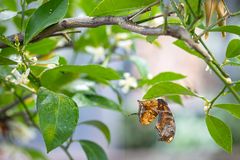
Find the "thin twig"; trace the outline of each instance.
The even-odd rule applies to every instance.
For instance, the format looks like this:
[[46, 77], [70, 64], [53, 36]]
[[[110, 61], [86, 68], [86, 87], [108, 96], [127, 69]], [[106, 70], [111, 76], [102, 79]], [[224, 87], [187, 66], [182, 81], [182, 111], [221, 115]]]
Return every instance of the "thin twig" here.
[[133, 14], [128, 16], [128, 19], [131, 21], [135, 18], [141, 14], [142, 14], [151, 10], [151, 6], [152, 7], [160, 3], [160, 0], [157, 0], [157, 1], [150, 4], [137, 12]]
[[[157, 18], [163, 17], [165, 15], [162, 14], [158, 15], [144, 19], [134, 22], [137, 24], [139, 24], [153, 20]], [[173, 11], [171, 12], [170, 13], [169, 11], [168, 16], [170, 16], [176, 12]]]
[[15, 92], [14, 93], [14, 94], [22, 105], [25, 111], [28, 116], [29, 120], [31, 121], [33, 126], [37, 128], [38, 128], [31, 114], [30, 110], [29, 110], [27, 105], [25, 103], [23, 99]]
[[66, 147], [62, 145], [60, 146], [67, 156], [68, 156], [69, 160], [75, 160], [73, 158]]
[[[17, 100], [12, 103], [8, 105], [3, 107], [0, 109], [0, 113], [4, 113], [13, 108], [17, 106], [20, 102], [20, 100]], [[33, 94], [30, 94], [25, 96], [21, 99], [24, 100], [25, 100], [33, 96], [31, 95]]]

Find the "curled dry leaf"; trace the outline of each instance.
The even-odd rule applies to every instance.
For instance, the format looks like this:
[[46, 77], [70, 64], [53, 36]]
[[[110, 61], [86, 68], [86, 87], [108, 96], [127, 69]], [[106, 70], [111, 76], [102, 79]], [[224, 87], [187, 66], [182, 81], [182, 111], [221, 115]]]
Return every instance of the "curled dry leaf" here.
[[160, 137], [159, 141], [164, 141], [168, 143], [170, 143], [174, 138], [175, 133], [176, 129], [175, 122], [173, 115], [167, 103], [162, 99], [149, 99], [151, 100], [146, 100], [138, 101], [139, 103], [139, 111], [138, 116], [139, 114], [139, 120], [142, 125], [149, 125], [158, 115], [158, 120], [155, 127], [156, 127], [157, 130]]
[[[212, 17], [214, 12], [216, 11], [217, 12], [217, 16], [218, 20], [222, 18], [223, 18], [226, 13], [226, 9], [224, 4], [224, 0], [206, 0], [204, 4], [206, 17], [206, 25], [207, 27], [210, 26], [211, 20]], [[218, 26], [222, 26], [226, 25], [226, 19], [224, 19], [218, 23]], [[205, 36], [206, 40], [208, 38], [208, 34], [210, 33], [206, 32]], [[222, 32], [222, 36], [225, 37], [226, 35], [226, 33], [224, 32]]]

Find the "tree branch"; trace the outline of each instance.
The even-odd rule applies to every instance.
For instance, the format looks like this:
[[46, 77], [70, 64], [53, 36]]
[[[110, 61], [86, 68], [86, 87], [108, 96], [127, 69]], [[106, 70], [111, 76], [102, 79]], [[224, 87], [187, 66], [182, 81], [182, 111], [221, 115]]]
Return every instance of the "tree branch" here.
[[[163, 27], [164, 26], [155, 27], [143, 26], [132, 21], [126, 16], [106, 16], [104, 17], [93, 17], [75, 18], [71, 18], [65, 19], [60, 22], [49, 27], [36, 36], [31, 42], [33, 42], [38, 41], [47, 37], [49, 37], [57, 33], [68, 29], [79, 28], [93, 28], [106, 25], [117, 25], [123, 29], [125, 29], [131, 32], [137, 33], [143, 35], [155, 35], [160, 36], [164, 35], [167, 36], [171, 36], [175, 38], [180, 39], [184, 41], [192, 48], [198, 52], [204, 57], [204, 61], [210, 66], [219, 77], [226, 85], [233, 94], [238, 101], [240, 102], [240, 97], [227, 81], [225, 76], [224, 78], [221, 73], [218, 73], [218, 70], [216, 70], [214, 65], [212, 61], [213, 61], [212, 57], [204, 50], [203, 50], [199, 44], [195, 42], [187, 30], [177, 25], [168, 25], [165, 31]], [[24, 38], [23, 34], [18, 34], [20, 43], [22, 43]], [[14, 42], [14, 35], [8, 37], [10, 41]], [[0, 48], [8, 47], [4, 43], [0, 43]]]
[[[162, 26], [158, 27], [154, 27], [142, 26], [133, 22], [128, 19], [128, 17], [120, 17], [108, 16], [106, 17], [95, 17], [75, 18], [71, 18], [65, 19], [62, 21], [56, 24], [51, 26], [43, 31], [34, 38], [31, 42], [35, 42], [47, 37], [49, 37], [57, 33], [58, 32], [63, 31], [68, 29], [79, 28], [93, 28], [105, 25], [117, 25], [122, 28], [132, 32], [144, 35], [156, 35], [160, 36], [163, 35], [175, 37], [175, 38], [184, 40], [187, 44], [202, 54], [205, 58], [209, 59], [209, 58], [208, 54], [203, 51], [199, 46], [198, 44], [193, 41], [189, 33], [183, 28], [177, 25], [168, 25], [167, 30], [165, 33]], [[24, 38], [23, 34], [18, 33], [17, 35], [19, 36], [19, 40], [22, 44]], [[14, 42], [14, 35], [8, 37], [10, 41]], [[4, 43], [0, 43], [0, 48], [4, 48], [7, 47]]]

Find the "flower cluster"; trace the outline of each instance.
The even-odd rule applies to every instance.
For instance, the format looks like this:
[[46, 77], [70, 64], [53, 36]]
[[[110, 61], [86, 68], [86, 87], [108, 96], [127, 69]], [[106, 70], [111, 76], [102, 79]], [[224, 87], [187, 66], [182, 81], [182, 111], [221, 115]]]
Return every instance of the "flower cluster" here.
[[124, 79], [123, 79], [119, 81], [119, 85], [122, 89], [123, 94], [124, 93], [128, 93], [131, 88], [136, 88], [138, 86], [136, 78], [133, 77], [129, 74], [131, 73], [124, 73]]
[[28, 77], [30, 73], [30, 68], [29, 68], [23, 73], [21, 73], [15, 68], [11, 71], [12, 75], [10, 75], [6, 76], [5, 80], [8, 81], [9, 81], [17, 85], [22, 84], [26, 85], [27, 83], [28, 85], [29, 81]]

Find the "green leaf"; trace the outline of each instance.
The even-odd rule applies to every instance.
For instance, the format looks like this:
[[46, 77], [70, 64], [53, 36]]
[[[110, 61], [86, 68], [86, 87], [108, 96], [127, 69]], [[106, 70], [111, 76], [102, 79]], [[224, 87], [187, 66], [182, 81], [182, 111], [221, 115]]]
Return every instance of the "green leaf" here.
[[237, 118], [239, 118], [240, 120], [240, 104], [217, 104], [213, 106], [219, 108], [220, 108], [228, 112]]
[[102, 0], [96, 7], [91, 14], [91, 16], [100, 16], [113, 15], [111, 16], [118, 15], [125, 15], [129, 13], [129, 11], [132, 11], [146, 6], [156, 1], [157, 0], [120, 0], [122, 1], [116, 0]]
[[152, 78], [153, 79], [149, 80], [148, 84], [153, 84], [164, 81], [172, 81], [182, 79], [187, 77], [183, 75], [178, 73], [172, 72], [162, 72], [160, 73]]
[[223, 64], [224, 65], [236, 66], [240, 66], [240, 56], [232, 58], [230, 58], [226, 59]]
[[216, 143], [226, 151], [226, 152], [231, 153], [232, 151], [232, 135], [231, 131], [227, 125], [224, 122], [217, 118], [213, 116], [209, 115], [207, 115], [205, 121], [206, 119], [206, 124], [209, 132], [212, 137]]
[[120, 111], [122, 110], [120, 106], [121, 105], [119, 105], [115, 102], [105, 97], [94, 94], [82, 95], [84, 94], [79, 93], [77, 94], [76, 94], [73, 98], [77, 104], [78, 106], [78, 107], [95, 106], [116, 111]]
[[106, 68], [99, 65], [89, 65], [79, 66], [69, 65], [65, 65], [63, 66], [57, 67], [46, 71], [42, 74], [40, 80], [41, 80], [41, 84], [45, 87], [52, 90], [56, 90], [60, 89], [60, 87], [67, 83], [68, 83], [79, 77], [80, 74], [85, 74], [90, 77], [102, 80], [116, 80], [120, 78], [119, 74], [115, 71], [110, 68]]
[[38, 1], [36, 0], [27, 0], [25, 1], [29, 4], [35, 1]]
[[47, 54], [54, 50], [57, 44], [57, 40], [53, 39], [44, 39], [35, 43], [30, 44], [26, 47], [26, 51], [27, 50], [32, 54]]
[[148, 66], [146, 62], [146, 61], [141, 58], [137, 56], [130, 56], [129, 59], [131, 61], [135, 64], [141, 76], [141, 78], [146, 79], [148, 78], [148, 72], [149, 74]]
[[176, 83], [170, 82], [161, 82], [154, 85], [152, 86], [143, 97], [143, 99], [148, 99], [155, 98], [163, 96], [182, 95], [196, 96], [195, 95], [193, 92], [186, 88]]
[[230, 41], [227, 48], [226, 55], [227, 58], [232, 58], [240, 55], [240, 40], [238, 39], [234, 39]]
[[14, 65], [18, 63], [14, 61], [5, 57], [0, 56], [0, 65]]
[[38, 92], [37, 97], [37, 108], [39, 117], [39, 121], [40, 129], [44, 139], [47, 149], [47, 153], [64, 143], [73, 133], [77, 125], [78, 121], [79, 111], [78, 113], [78, 108], [75, 102], [67, 96], [50, 91], [43, 87], [41, 87]]
[[238, 35], [240, 35], [240, 27], [239, 26], [229, 25], [227, 26], [223, 26], [214, 28], [209, 31], [214, 32], [226, 32]]
[[30, 18], [26, 28], [25, 35], [24, 44], [26, 44], [35, 36], [46, 28], [56, 23], [64, 17], [67, 11], [68, 5], [68, 0], [50, 0], [38, 8]]
[[86, 154], [88, 160], [108, 160], [107, 156], [104, 150], [103, 150], [101, 146], [100, 146], [94, 142], [87, 140], [80, 140], [79, 142], [81, 145], [83, 149]]
[[79, 123], [82, 125], [88, 125], [93, 126], [99, 129], [104, 135], [108, 142], [108, 144], [110, 144], [111, 138], [110, 131], [106, 124], [103, 123], [103, 122], [96, 120], [92, 120], [90, 121], [86, 121]]
[[167, 99], [171, 100], [173, 102], [178, 104], [182, 106], [183, 104], [181, 97], [182, 96], [176, 95], [172, 95], [174, 96], [167, 96]]
[[192, 55], [196, 56], [202, 59], [204, 59], [204, 57], [199, 53], [193, 49], [188, 46], [183, 40], [177, 40], [174, 42], [172, 43], [174, 44], [180, 48], [184, 50]]
[[147, 35], [146, 39], [148, 42], [152, 44], [156, 39], [157, 41], [158, 36], [152, 35], [148, 36]]

